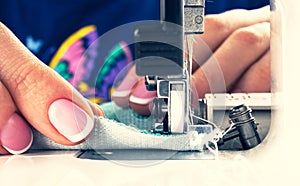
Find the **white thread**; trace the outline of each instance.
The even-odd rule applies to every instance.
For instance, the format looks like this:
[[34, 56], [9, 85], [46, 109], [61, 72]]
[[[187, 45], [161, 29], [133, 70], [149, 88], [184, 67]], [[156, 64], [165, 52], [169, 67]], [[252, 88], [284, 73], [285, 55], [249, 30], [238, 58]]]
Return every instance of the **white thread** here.
[[216, 126], [218, 125], [210, 121], [203, 118], [199, 117], [195, 115], [191, 115], [194, 117], [204, 122], [206, 122], [211, 125], [220, 130], [218, 126]]
[[211, 142], [214, 146], [215, 149], [211, 148], [209, 144], [207, 142], [205, 145], [210, 152], [214, 154], [215, 158], [215, 160], [218, 160], [219, 156], [218, 155], [218, 146], [216, 142], [215, 141], [211, 141]]
[[[193, 118], [196, 118], [207, 123], [211, 125], [217, 130], [215, 138], [212, 139], [212, 141], [210, 141], [214, 146], [215, 150], [210, 147], [209, 144], [205, 144], [208, 150], [213, 153], [216, 159], [218, 159], [218, 147], [217, 142], [223, 137], [221, 129], [214, 123], [212, 122], [197, 116], [192, 113], [192, 110], [190, 106], [189, 109], [189, 114], [188, 119], [189, 119], [191, 124], [194, 125], [194, 121]], [[190, 84], [190, 76], [191, 76], [193, 60], [192, 56], [193, 50], [193, 45], [194, 39], [192, 36], [186, 35], [185, 34], [186, 45], [187, 49], [188, 61], [189, 62], [185, 63], [185, 69], [188, 81]], [[191, 92], [192, 92], [192, 90], [188, 91]], [[190, 98], [191, 100], [191, 96], [190, 94]], [[226, 133], [228, 132], [227, 130]], [[191, 85], [190, 88], [191, 89]]]
[[226, 135], [235, 125], [236, 124], [230, 121], [231, 124], [227, 130], [226, 130], [222, 133], [222, 137]]

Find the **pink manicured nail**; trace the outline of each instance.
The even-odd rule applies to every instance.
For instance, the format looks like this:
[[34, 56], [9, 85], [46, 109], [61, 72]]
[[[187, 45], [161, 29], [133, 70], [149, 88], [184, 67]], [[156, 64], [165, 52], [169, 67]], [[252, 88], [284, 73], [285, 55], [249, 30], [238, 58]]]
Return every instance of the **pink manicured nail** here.
[[49, 108], [48, 113], [49, 119], [52, 124], [58, 131], [60, 133], [72, 142], [77, 142], [81, 141], [87, 137], [93, 128], [93, 121], [87, 113], [75, 104], [70, 101], [66, 99], [59, 99], [52, 103]]
[[156, 91], [148, 91], [144, 82], [142, 81], [140, 81], [137, 86], [136, 86], [129, 99], [131, 103], [133, 103], [141, 105], [146, 105], [151, 103], [152, 101], [156, 96]]
[[19, 154], [23, 153], [29, 149], [32, 143], [33, 139], [33, 135], [31, 130], [27, 123], [21, 118], [18, 114], [14, 113], [3, 127], [1, 130], [0, 135], [0, 140], [2, 145], [9, 153], [14, 154]]
[[124, 108], [128, 107], [129, 106], [129, 102], [128, 102], [130, 94], [132, 89], [138, 81], [138, 78], [135, 76], [127, 76], [120, 84], [112, 94], [112, 100], [118, 105]]

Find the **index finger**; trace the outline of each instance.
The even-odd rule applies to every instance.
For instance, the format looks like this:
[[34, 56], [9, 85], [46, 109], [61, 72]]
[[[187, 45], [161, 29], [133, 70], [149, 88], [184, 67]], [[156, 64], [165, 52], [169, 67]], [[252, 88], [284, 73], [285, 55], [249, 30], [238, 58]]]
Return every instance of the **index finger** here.
[[10, 30], [0, 23], [0, 79], [8, 90], [19, 110], [29, 123], [46, 136], [61, 144], [69, 145], [77, 143], [83, 140], [91, 131], [93, 127], [93, 113], [87, 102], [74, 88], [55, 72], [44, 64], [31, 53], [14, 35]]

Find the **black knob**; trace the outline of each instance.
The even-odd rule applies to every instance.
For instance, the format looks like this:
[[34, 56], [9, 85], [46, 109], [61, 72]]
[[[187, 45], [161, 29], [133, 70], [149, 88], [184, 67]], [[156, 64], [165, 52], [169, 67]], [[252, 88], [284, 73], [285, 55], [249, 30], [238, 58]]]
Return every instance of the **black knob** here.
[[243, 104], [232, 108], [229, 113], [229, 117], [231, 122], [234, 123], [235, 126], [239, 134], [239, 137], [242, 145], [244, 149], [250, 149], [258, 145], [261, 141], [260, 137], [257, 131], [257, 125], [255, 121], [255, 119], [252, 115], [252, 110], [247, 106]]

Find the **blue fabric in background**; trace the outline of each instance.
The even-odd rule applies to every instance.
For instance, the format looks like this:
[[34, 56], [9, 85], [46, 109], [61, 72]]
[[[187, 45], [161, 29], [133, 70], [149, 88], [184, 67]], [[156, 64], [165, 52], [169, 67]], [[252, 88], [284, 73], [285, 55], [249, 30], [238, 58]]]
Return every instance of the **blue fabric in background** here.
[[[47, 64], [52, 56], [63, 41], [76, 31], [86, 25], [93, 24], [97, 26], [97, 30], [99, 35], [104, 33], [111, 29], [123, 24], [135, 21], [144, 20], [155, 20], [159, 19], [159, 0], [39, 0], [0, 0], [0, 20], [11, 29], [25, 45], [28, 38], [42, 42], [42, 47], [33, 53]], [[206, 0], [206, 14], [217, 13], [236, 8], [254, 9], [269, 4], [269, 0]]]
[[225, 11], [228, 10], [240, 8], [245, 9], [254, 9], [271, 4], [269, 2], [271, 1], [267, 0], [206, 0], [206, 13], [209, 14], [220, 13]]

